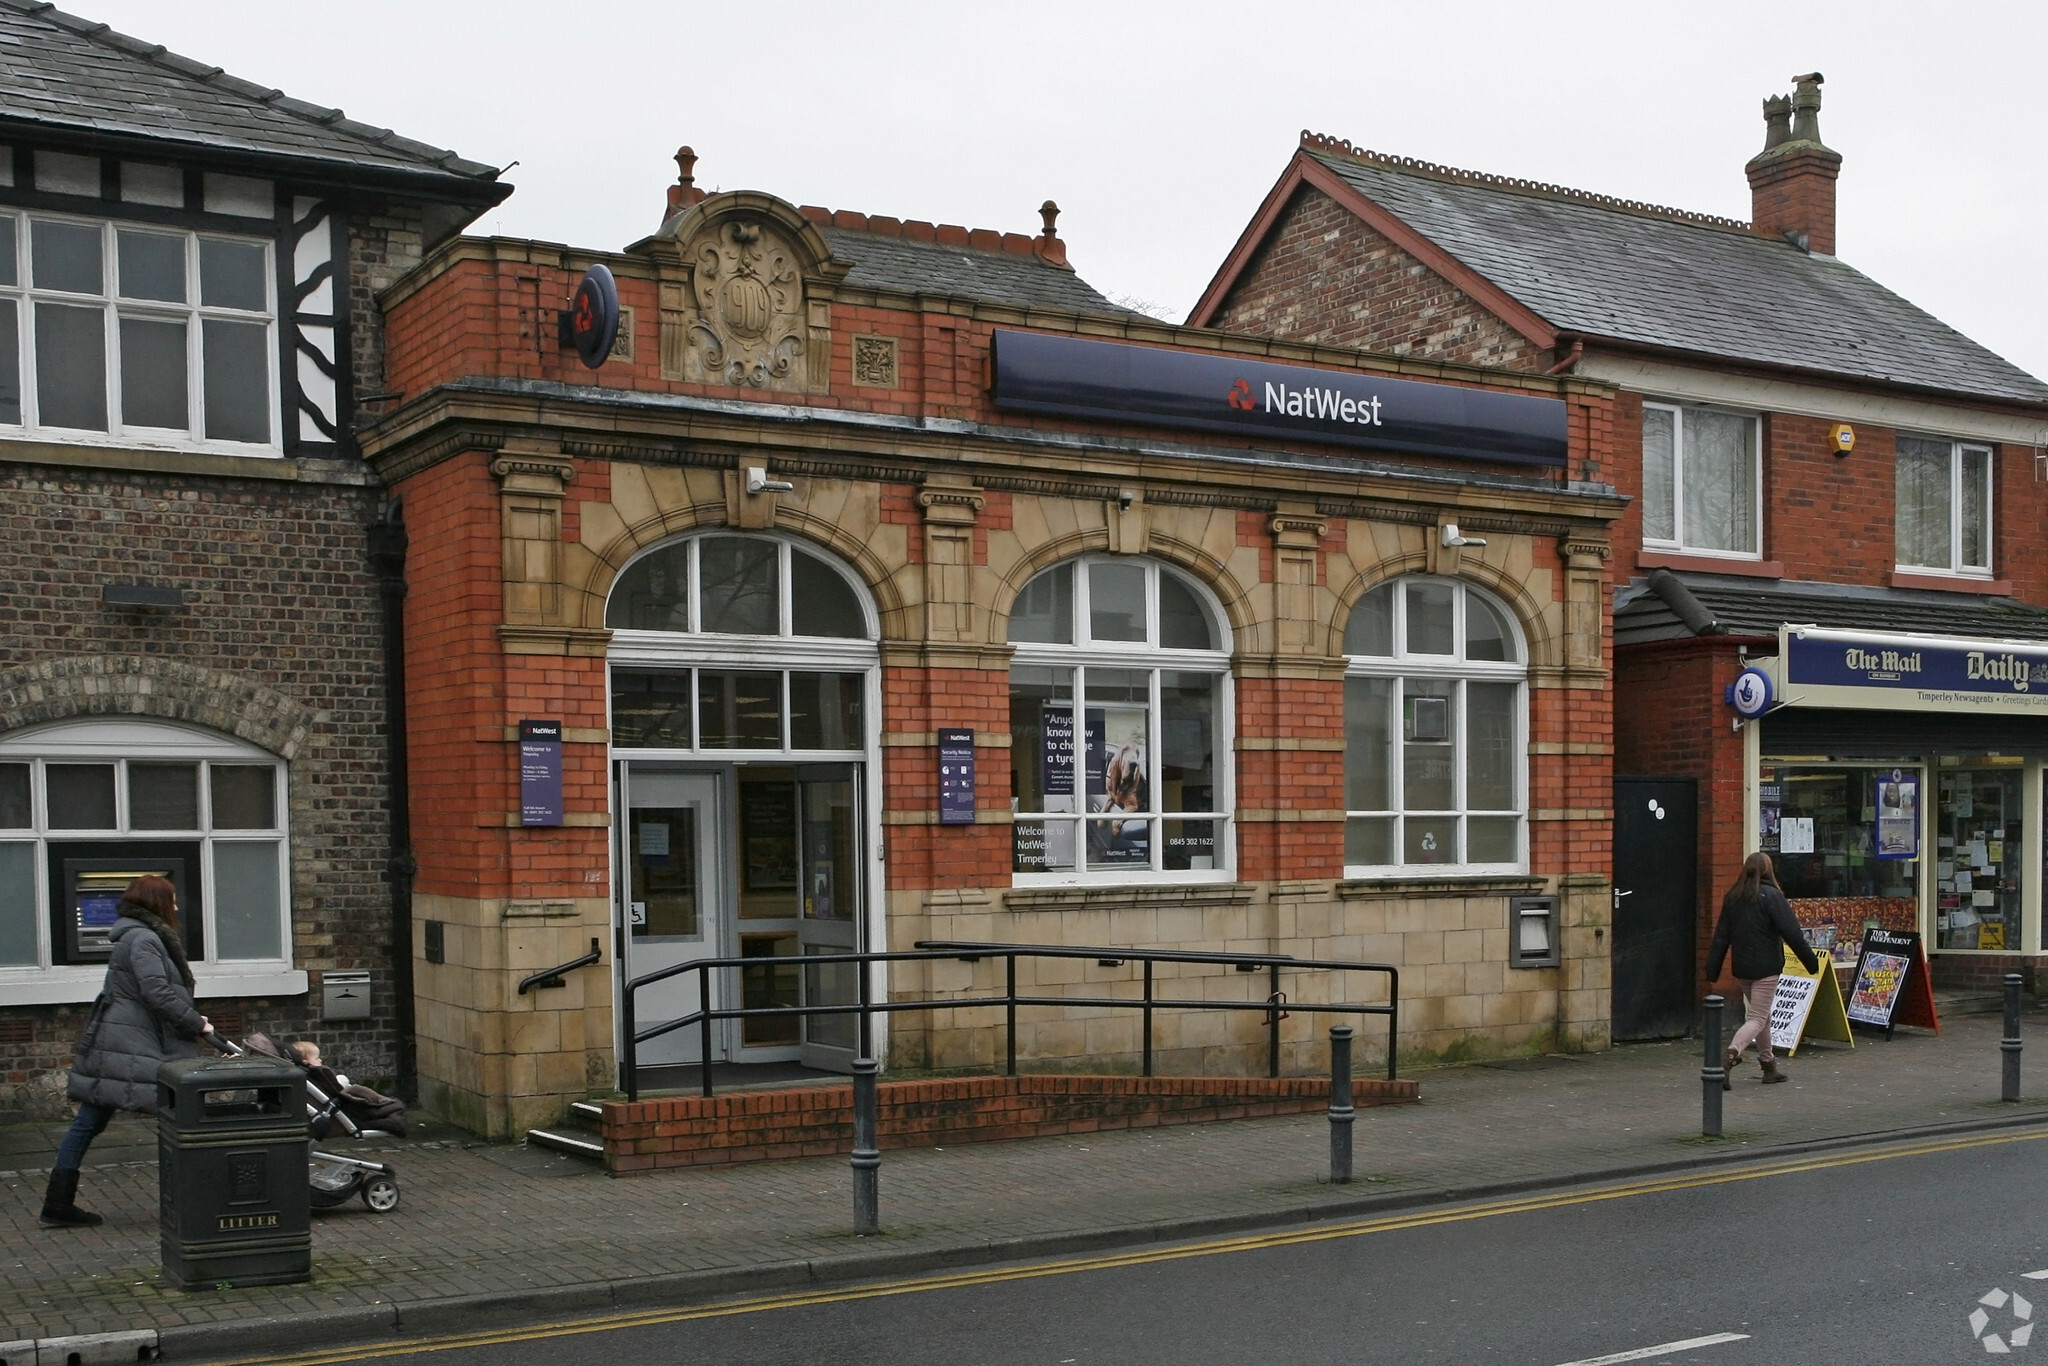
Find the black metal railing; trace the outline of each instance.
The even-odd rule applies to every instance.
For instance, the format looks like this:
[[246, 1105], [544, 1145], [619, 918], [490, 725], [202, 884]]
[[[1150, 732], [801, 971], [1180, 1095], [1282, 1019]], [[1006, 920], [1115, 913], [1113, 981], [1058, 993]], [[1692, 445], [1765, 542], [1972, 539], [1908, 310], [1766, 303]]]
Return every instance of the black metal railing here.
[[563, 973], [601, 961], [602, 955], [599, 938], [592, 937], [590, 952], [566, 963], [529, 975], [520, 982], [516, 993], [523, 996], [531, 989], [564, 987]]
[[[1280, 1021], [1289, 1014], [1376, 1015], [1387, 1017], [1387, 1078], [1396, 1079], [1399, 998], [1398, 969], [1388, 964], [1272, 955], [921, 940], [914, 950], [809, 955], [783, 962], [802, 967], [857, 964], [857, 1001], [846, 1003], [708, 1008], [712, 973], [764, 965], [759, 957], [703, 959], [674, 965], [629, 980], [622, 995], [623, 1083], [629, 1100], [638, 1100], [638, 1045], [687, 1027], [698, 1027], [702, 1095], [713, 1096], [712, 1033], [719, 1020], [857, 1015], [857, 1055], [872, 1058], [872, 1016], [897, 1012], [1002, 1008], [1005, 1013], [1006, 1074], [1017, 1074], [1017, 1011], [1024, 1007], [1133, 1009], [1142, 1012], [1142, 1075], [1153, 1076], [1153, 1023], [1157, 1010], [1262, 1011], [1268, 1027], [1268, 1075], [1280, 1076]], [[946, 960], [977, 962], [984, 958], [1004, 960], [1004, 989], [1001, 995], [872, 1001], [870, 964]], [[1084, 959], [1106, 967], [1141, 964], [1142, 993], [1139, 997], [1098, 995], [1019, 995], [1016, 968], [1020, 959]], [[1246, 973], [1265, 971], [1269, 993], [1265, 1000], [1230, 1001], [1158, 996], [1154, 968], [1159, 963], [1224, 966]], [[1384, 1003], [1290, 1001], [1283, 992], [1283, 971], [1364, 972], [1385, 975], [1388, 992]], [[636, 1025], [636, 994], [642, 987], [690, 973], [696, 974], [699, 1010], [643, 1029]]]

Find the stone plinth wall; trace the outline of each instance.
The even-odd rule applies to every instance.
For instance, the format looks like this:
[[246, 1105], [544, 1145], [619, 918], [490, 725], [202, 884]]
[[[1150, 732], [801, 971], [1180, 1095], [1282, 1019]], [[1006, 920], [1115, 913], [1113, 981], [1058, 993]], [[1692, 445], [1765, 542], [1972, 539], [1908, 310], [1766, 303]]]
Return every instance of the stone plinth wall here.
[[[1330, 1088], [1327, 1078], [1222, 1078], [1087, 1076], [998, 1076], [885, 1082], [878, 1087], [878, 1146], [885, 1149], [1035, 1137], [1310, 1112], [1328, 1108]], [[601, 1125], [607, 1168], [616, 1176], [669, 1168], [846, 1154], [852, 1145], [851, 1085], [838, 1085], [604, 1104]], [[1368, 1106], [1419, 1101], [1418, 1081], [1354, 1080], [1354, 1104]]]

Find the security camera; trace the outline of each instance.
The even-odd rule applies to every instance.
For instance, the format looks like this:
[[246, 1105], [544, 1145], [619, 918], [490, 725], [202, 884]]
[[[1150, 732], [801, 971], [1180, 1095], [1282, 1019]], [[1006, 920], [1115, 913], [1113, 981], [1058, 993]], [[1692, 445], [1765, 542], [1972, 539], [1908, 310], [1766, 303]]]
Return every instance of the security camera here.
[[1462, 536], [1456, 523], [1444, 523], [1441, 529], [1442, 537], [1441, 543], [1444, 547], [1449, 548], [1476, 546], [1483, 546], [1488, 543], [1485, 539]]
[[794, 487], [793, 483], [783, 480], [774, 480], [769, 478], [764, 467], [746, 467], [746, 491], [750, 494], [759, 494], [769, 492], [791, 491]]

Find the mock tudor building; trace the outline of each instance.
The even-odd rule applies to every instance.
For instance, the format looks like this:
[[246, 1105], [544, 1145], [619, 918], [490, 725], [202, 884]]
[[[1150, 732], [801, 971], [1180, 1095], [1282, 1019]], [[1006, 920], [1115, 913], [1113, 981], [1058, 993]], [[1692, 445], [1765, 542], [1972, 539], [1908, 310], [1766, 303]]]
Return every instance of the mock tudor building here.
[[1836, 254], [1835, 182], [1843, 159], [1820, 139], [1821, 76], [1765, 102], [1765, 147], [1747, 166], [1754, 212], [1747, 223], [1389, 156], [1309, 133], [1189, 320], [1224, 331], [1606, 381], [1620, 388], [1611, 463], [1578, 472], [1613, 484], [1631, 500], [1616, 530], [1614, 1027], [1620, 1039], [1682, 1033], [1690, 1024], [1712, 917], [1746, 850], [1770, 851], [1803, 922], [1847, 959], [1870, 927], [1921, 935], [1938, 984], [1993, 980], [2043, 952], [2043, 766], [2048, 744], [2048, 554], [2040, 542], [2048, 387], [1861, 274]]
[[[456, 237], [382, 294], [395, 406], [362, 436], [370, 465], [403, 502], [411, 539], [405, 621], [422, 1097], [479, 1132], [509, 1135], [624, 1082], [621, 1009], [629, 979], [714, 956], [745, 961], [709, 974], [713, 1006], [851, 1002], [855, 970], [802, 966], [807, 955], [936, 940], [1281, 952], [1398, 964], [1403, 1053], [1603, 1046], [1607, 1034], [1608, 530], [1623, 502], [1584, 471], [1614, 466], [1607, 383], [1174, 327], [1117, 309], [1072, 270], [1049, 202], [1035, 236], [799, 207], [764, 191], [701, 192], [686, 148], [657, 233], [619, 252]], [[753, 1017], [650, 1039], [635, 1054], [641, 1084], [672, 1084], [699, 1064], [774, 1062], [845, 1068], [854, 1053], [850, 1018]], [[1037, 1007], [1019, 1013], [1025, 1067], [1137, 1070], [1137, 1013]], [[999, 1064], [1001, 1011], [882, 1016], [875, 1047], [896, 1070]], [[1259, 1012], [1160, 1014], [1155, 1042], [1162, 1072], [1248, 1071], [1266, 1064], [1269, 1025]], [[866, 986], [885, 1003], [990, 989], [994, 960], [876, 965]], [[578, 291], [604, 315], [600, 268], [616, 283], [621, 324], [611, 348], [581, 359], [556, 322]], [[1038, 993], [1136, 993], [1137, 968], [1107, 954], [1019, 984]], [[687, 973], [633, 993], [638, 1027], [703, 1006]], [[1278, 1022], [1289, 1069], [1313, 1065], [1320, 1023], [1302, 1014]], [[1263, 1002], [1265, 977], [1224, 973], [1195, 988]]]
[[373, 295], [508, 190], [490, 169], [28, 0], [0, 0], [0, 773], [0, 1113], [60, 1113], [70, 1050], [103, 978], [114, 905], [129, 878], [156, 871], [176, 883], [201, 1007], [226, 1031], [314, 1032], [353, 1074], [404, 1078], [407, 1044], [405, 928], [405, 861], [386, 643], [403, 590], [404, 525], [355, 443], [354, 425], [384, 394], [384, 335]]

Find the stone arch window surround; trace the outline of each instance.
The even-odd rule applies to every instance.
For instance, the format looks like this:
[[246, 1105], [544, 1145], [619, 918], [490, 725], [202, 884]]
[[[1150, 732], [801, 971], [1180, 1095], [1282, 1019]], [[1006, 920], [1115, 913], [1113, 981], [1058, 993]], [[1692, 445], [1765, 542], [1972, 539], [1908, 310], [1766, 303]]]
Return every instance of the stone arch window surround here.
[[1022, 587], [1010, 609], [1013, 851], [1013, 882], [1018, 886], [1230, 880], [1235, 866], [1232, 824], [1234, 700], [1230, 676], [1230, 636], [1223, 611], [1201, 584], [1154, 559], [1131, 556], [1086, 555], [1044, 568]]
[[1459, 579], [1409, 574], [1377, 585], [1358, 599], [1347, 622], [1344, 645], [1348, 661], [1345, 684], [1346, 876], [1361, 877], [1454, 871], [1481, 874], [1518, 873], [1526, 870], [1528, 646], [1515, 615], [1491, 595]]
[[[126, 717], [82, 717], [10, 732], [0, 739], [0, 1003], [25, 1004], [91, 1000], [104, 976], [104, 948], [94, 939], [126, 878], [142, 871], [170, 870], [180, 886], [187, 944], [201, 996], [301, 993], [307, 982], [293, 964], [287, 767], [273, 751], [195, 726]], [[79, 917], [71, 902], [83, 887], [87, 914]]]
[[618, 575], [605, 609], [610, 643], [613, 748], [619, 750], [865, 754], [872, 752], [877, 733], [878, 618], [873, 601], [854, 573], [818, 548], [791, 537], [713, 529], [662, 542], [637, 555]]

